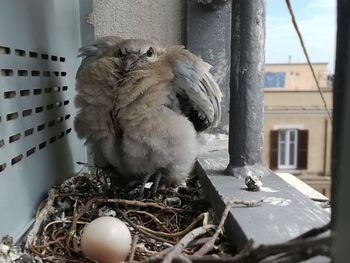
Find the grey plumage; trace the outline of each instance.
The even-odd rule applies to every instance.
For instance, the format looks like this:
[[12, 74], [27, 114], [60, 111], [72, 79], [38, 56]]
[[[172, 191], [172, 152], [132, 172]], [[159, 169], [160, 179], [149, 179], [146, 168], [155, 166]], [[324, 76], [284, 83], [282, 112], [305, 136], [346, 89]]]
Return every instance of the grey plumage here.
[[157, 180], [161, 174], [161, 183], [167, 185], [176, 185], [190, 173], [198, 151], [196, 132], [218, 125], [221, 114], [220, 110], [221, 92], [209, 71], [211, 66], [182, 47], [178, 46], [164, 49], [149, 41], [144, 40], [128, 39], [124, 40], [116, 37], [106, 37], [80, 49], [80, 56], [85, 57], [77, 73], [77, 88], [76, 104], [79, 110], [74, 123], [75, 129], [79, 137], [86, 139], [86, 143], [91, 145], [95, 155], [95, 165], [102, 167], [111, 165], [121, 177], [130, 180], [136, 179], [145, 183], [148, 179]]

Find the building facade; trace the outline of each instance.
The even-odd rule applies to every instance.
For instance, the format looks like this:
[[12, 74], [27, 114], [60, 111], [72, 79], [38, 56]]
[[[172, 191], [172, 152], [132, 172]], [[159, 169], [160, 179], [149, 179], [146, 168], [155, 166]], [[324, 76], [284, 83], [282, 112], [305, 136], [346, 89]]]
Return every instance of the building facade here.
[[[265, 96], [264, 101], [265, 105], [264, 136], [265, 143], [264, 156], [266, 162], [271, 169], [278, 172], [288, 172], [294, 175], [326, 196], [330, 197], [331, 142], [332, 128], [331, 123], [326, 108], [319, 92], [308, 64], [294, 63], [286, 64], [267, 64], [265, 69], [266, 71], [264, 92]], [[323, 92], [328, 109], [332, 112], [332, 82], [327, 69], [327, 63], [317, 63], [313, 64], [319, 84]]]

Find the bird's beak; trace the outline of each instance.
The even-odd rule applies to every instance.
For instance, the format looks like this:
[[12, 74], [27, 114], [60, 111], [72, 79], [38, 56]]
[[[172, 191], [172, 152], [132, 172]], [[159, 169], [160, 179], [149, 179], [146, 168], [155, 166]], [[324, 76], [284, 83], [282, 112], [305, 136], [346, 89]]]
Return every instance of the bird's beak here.
[[138, 56], [134, 54], [129, 54], [131, 55], [127, 55], [123, 60], [123, 68], [125, 72], [127, 72], [131, 70], [136, 66], [139, 59], [139, 57]]

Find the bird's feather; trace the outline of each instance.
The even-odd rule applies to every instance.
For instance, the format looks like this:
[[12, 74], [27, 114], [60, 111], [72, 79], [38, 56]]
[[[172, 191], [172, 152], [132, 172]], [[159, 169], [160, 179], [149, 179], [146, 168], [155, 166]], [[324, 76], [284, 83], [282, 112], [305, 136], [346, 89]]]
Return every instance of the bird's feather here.
[[[75, 119], [75, 128], [80, 138], [85, 138], [97, 156], [95, 163], [100, 166], [111, 165], [124, 178], [156, 178], [152, 174], [162, 174], [161, 182], [167, 185], [177, 184], [191, 172], [197, 153], [196, 131], [200, 131], [217, 125], [220, 119], [220, 103], [222, 95], [218, 86], [209, 71], [211, 66], [182, 47], [161, 48], [149, 41], [143, 40], [124, 40], [117, 37], [106, 37], [91, 44], [81, 48], [79, 56], [83, 57], [82, 63], [77, 73], [77, 88], [76, 105], [80, 109]], [[132, 67], [124, 61], [128, 56], [133, 58], [135, 62]]]

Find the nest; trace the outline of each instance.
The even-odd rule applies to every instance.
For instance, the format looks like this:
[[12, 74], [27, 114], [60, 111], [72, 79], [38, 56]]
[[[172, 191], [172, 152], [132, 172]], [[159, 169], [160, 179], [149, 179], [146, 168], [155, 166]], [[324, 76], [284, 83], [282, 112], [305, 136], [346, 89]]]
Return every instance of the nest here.
[[[111, 216], [122, 220], [128, 227], [132, 235], [138, 241], [133, 244], [132, 251], [126, 261], [144, 261], [153, 257], [157, 257], [161, 251], [168, 251], [181, 241], [184, 237], [197, 228], [203, 231], [187, 243], [185, 248], [179, 252], [184, 255], [193, 255], [196, 250], [208, 241], [213, 234], [215, 218], [212, 217], [213, 213], [209, 213], [210, 205], [203, 195], [201, 187], [196, 177], [188, 179], [185, 184], [177, 188], [169, 188], [158, 191], [157, 195], [151, 198], [144, 198], [151, 195], [151, 189], [145, 188], [143, 198], [140, 198], [140, 188], [136, 188], [131, 191], [127, 191], [123, 188], [112, 184], [110, 174], [98, 169], [90, 169], [67, 180], [60, 185], [51, 189], [46, 200], [38, 207], [35, 224], [27, 236], [26, 249], [33, 255], [45, 262], [95, 262], [91, 259], [84, 257], [80, 249], [80, 240], [85, 225], [97, 218], [103, 216]], [[222, 256], [228, 248], [224, 244], [223, 240], [219, 237], [212, 248], [210, 254]]]

